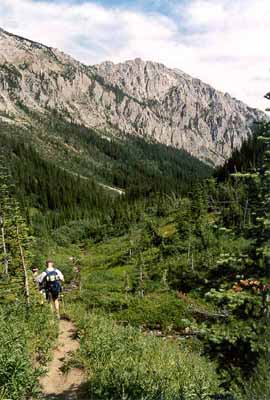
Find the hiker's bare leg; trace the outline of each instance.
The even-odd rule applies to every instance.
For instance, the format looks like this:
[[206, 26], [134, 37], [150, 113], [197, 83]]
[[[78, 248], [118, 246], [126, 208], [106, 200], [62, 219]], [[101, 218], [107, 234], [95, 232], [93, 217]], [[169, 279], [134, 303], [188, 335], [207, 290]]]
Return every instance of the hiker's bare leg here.
[[54, 308], [57, 316], [60, 320], [60, 309], [59, 300], [57, 299], [55, 300], [54, 301]]

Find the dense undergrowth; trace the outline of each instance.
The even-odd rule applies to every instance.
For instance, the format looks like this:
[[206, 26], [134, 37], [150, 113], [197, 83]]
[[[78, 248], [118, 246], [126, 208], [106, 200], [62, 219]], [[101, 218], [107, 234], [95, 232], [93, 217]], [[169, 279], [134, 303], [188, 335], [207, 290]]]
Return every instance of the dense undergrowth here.
[[50, 311], [46, 306], [33, 306], [27, 310], [24, 305], [17, 305], [7, 306], [1, 306], [0, 311], [0, 384], [2, 399], [22, 400], [39, 397], [40, 391], [38, 378], [44, 373], [50, 354], [51, 347], [56, 339], [58, 329], [56, 324], [51, 316]]
[[[219, 382], [214, 365], [206, 361], [196, 353], [176, 342], [165, 341], [151, 336], [146, 336], [140, 331], [130, 326], [124, 327], [116, 323], [110, 317], [92, 313], [77, 322], [80, 332], [81, 347], [79, 355], [79, 360], [84, 368], [89, 372], [88, 392], [90, 398], [100, 399], [162, 399], [166, 400], [177, 399], [189, 400], [194, 399], [210, 399], [212, 395], [220, 393]], [[79, 310], [73, 310], [76, 314]]]

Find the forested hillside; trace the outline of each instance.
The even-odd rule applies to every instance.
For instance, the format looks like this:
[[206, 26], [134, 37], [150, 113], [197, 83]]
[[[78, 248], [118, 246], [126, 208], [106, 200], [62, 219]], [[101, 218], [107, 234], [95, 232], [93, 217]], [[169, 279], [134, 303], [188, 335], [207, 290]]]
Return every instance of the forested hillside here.
[[21, 128], [15, 125], [0, 123], [0, 146], [3, 161], [11, 173], [17, 198], [32, 220], [48, 228], [60, 226], [72, 220], [89, 218], [104, 219], [118, 211], [113, 208], [116, 192], [111, 189], [120, 188], [125, 195], [121, 201], [117, 198], [117, 208], [121, 210], [121, 205], [137, 199], [144, 195], [152, 195], [158, 193], [187, 193], [197, 180], [209, 176], [212, 172], [211, 168], [185, 152], [156, 143], [151, 143], [139, 138], [127, 138], [124, 142], [80, 126], [68, 123], [60, 119], [54, 114], [47, 118], [32, 113], [32, 118], [36, 120], [35, 128], [28, 126]]
[[18, 200], [22, 208], [26, 214], [32, 225], [42, 228], [46, 231], [67, 223], [71, 220], [83, 219], [84, 218], [98, 216], [108, 209], [113, 197], [110, 193], [97, 184], [94, 179], [90, 177], [86, 179], [81, 178], [79, 174], [69, 172], [52, 162], [41, 158], [41, 157], [31, 144], [23, 142], [22, 138], [15, 138], [11, 136], [4, 135], [0, 135], [0, 142], [2, 158], [6, 168], [10, 175], [9, 181], [12, 182], [12, 191]]

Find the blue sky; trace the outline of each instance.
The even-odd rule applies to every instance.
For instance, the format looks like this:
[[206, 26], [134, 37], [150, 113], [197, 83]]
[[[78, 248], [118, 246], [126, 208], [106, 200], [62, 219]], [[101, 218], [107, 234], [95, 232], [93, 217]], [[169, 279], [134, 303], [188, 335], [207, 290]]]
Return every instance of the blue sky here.
[[270, 26], [270, 0], [128, 0], [0, 0], [0, 26], [6, 30], [59, 49], [87, 64], [93, 64], [108, 60], [118, 62], [139, 57], [143, 59], [161, 62], [169, 67], [180, 69], [211, 84], [218, 89], [227, 92], [252, 106], [264, 109], [268, 104], [263, 98], [264, 93], [270, 90], [270, 59], [269, 48]]
[[[126, 9], [137, 10], [143, 10], [149, 12], [153, 11], [154, 12], [159, 12], [163, 13], [167, 15], [172, 15], [175, 4], [183, 3], [188, 0], [185, 0], [137, 0], [97, 0], [96, 3], [106, 7], [118, 7]], [[56, 3], [60, 3], [81, 4], [86, 2], [90, 3], [94, 3], [93, 1], [87, 0], [40, 0], [45, 2]], [[38, 2], [39, 0], [34, 0]]]

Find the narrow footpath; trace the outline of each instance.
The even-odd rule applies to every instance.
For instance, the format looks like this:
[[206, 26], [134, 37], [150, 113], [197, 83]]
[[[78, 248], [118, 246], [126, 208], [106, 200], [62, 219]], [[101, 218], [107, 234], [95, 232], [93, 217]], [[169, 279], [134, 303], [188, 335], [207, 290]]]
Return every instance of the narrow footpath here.
[[83, 393], [84, 374], [82, 370], [75, 368], [70, 369], [67, 374], [63, 374], [61, 370], [64, 361], [70, 354], [79, 348], [79, 342], [74, 337], [76, 329], [72, 322], [65, 320], [61, 320], [59, 328], [60, 330], [58, 340], [55, 348], [53, 352], [53, 358], [48, 367], [48, 374], [40, 380], [44, 400], [85, 400]]

